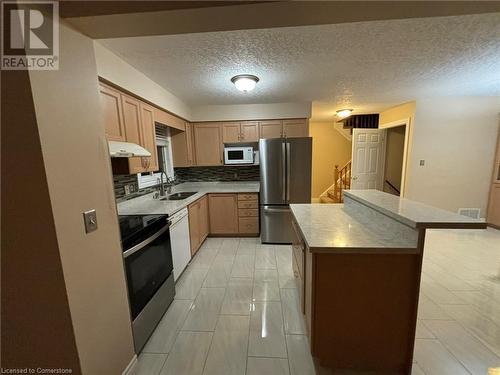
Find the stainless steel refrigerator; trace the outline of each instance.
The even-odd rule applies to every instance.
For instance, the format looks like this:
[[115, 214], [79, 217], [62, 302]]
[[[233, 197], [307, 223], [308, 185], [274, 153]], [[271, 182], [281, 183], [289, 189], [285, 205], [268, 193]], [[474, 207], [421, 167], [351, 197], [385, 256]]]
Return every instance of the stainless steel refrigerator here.
[[289, 203], [311, 203], [311, 175], [312, 137], [303, 138], [286, 138], [260, 139], [259, 143], [260, 163], [260, 204], [261, 226], [261, 242], [266, 243], [292, 243], [292, 215], [289, 207]]

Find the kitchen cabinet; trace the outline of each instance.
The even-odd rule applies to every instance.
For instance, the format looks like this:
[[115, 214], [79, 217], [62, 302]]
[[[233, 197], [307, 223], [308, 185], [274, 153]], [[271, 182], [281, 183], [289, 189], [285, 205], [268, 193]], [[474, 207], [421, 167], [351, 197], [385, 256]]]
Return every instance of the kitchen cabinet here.
[[259, 124], [260, 138], [265, 138], [263, 139], [272, 138], [279, 138], [283, 136], [282, 129], [282, 121], [280, 120], [272, 120], [268, 121], [260, 121]]
[[[126, 136], [126, 141], [138, 144], [142, 146], [143, 145], [142, 138], [142, 126], [140, 108], [140, 101], [127, 95], [121, 94], [121, 98]], [[130, 174], [145, 172], [147, 170], [147, 166], [145, 163], [145, 159], [140, 157], [136, 157], [132, 158], [128, 158], [128, 168]]]
[[307, 137], [309, 132], [308, 131], [308, 119], [290, 119], [288, 120], [277, 120], [261, 121], [259, 122], [260, 134], [260, 138], [276, 138], [285, 137], [289, 138], [300, 137]]
[[208, 197], [204, 196], [188, 206], [189, 224], [189, 230], [191, 249], [191, 255], [194, 256], [207, 236], [209, 232], [208, 215], [208, 203], [207, 198]]
[[196, 165], [199, 166], [217, 166], [223, 164], [223, 150], [222, 127], [221, 123], [217, 122], [211, 123], [193, 123], [194, 138]]
[[237, 194], [209, 194], [209, 207], [210, 229], [210, 234], [234, 234], [238, 233], [238, 213]]
[[240, 142], [241, 136], [241, 126], [240, 122], [225, 122], [222, 124], [223, 134], [223, 143], [236, 143]]
[[175, 130], [177, 129], [171, 129], [171, 142], [172, 146], [173, 166], [176, 167], [190, 167], [195, 165], [194, 144], [192, 126], [192, 124], [187, 122], [185, 124], [185, 131]]
[[488, 205], [487, 218], [487, 223], [497, 228], [500, 228], [500, 128], [499, 130], [497, 144], [497, 148], [493, 171], [492, 181], [490, 189], [489, 201]]
[[260, 231], [259, 228], [259, 224], [258, 193], [239, 193], [237, 198], [238, 200], [238, 231], [240, 234], [251, 235], [258, 235]]
[[157, 157], [154, 114], [155, 110], [152, 106], [138, 99], [126, 94], [115, 88], [99, 82], [99, 91], [101, 99], [101, 103], [105, 119], [105, 130], [107, 139], [113, 141], [118, 141], [135, 143], [140, 145], [151, 152], [152, 157], [118, 158], [112, 159], [113, 172], [117, 174], [130, 174], [154, 171], [158, 170], [158, 161]]
[[245, 121], [241, 122], [241, 141], [246, 142], [258, 142], [259, 138], [259, 125], [258, 121]]
[[288, 138], [301, 137], [308, 137], [309, 134], [308, 129], [308, 119], [292, 119], [290, 120], [283, 120], [283, 136]]
[[142, 146], [151, 153], [151, 158], [142, 158], [143, 162], [145, 163], [147, 172], [151, 171], [156, 171], [159, 169], [158, 158], [156, 147], [155, 123], [154, 118], [154, 108], [146, 103], [140, 102], [140, 106], [142, 127]]
[[119, 91], [104, 84], [100, 83], [99, 88], [100, 97], [105, 119], [105, 132], [108, 140], [119, 141], [126, 141], [125, 125], [124, 127], [121, 99], [121, 95]]
[[222, 122], [223, 132], [223, 143], [230, 143], [253, 142], [258, 142], [259, 136], [259, 123], [256, 121], [244, 121], [240, 122]]
[[155, 122], [157, 122], [161, 124], [178, 130], [185, 131], [185, 121], [182, 119], [169, 113], [158, 108], [154, 108], [154, 116]]

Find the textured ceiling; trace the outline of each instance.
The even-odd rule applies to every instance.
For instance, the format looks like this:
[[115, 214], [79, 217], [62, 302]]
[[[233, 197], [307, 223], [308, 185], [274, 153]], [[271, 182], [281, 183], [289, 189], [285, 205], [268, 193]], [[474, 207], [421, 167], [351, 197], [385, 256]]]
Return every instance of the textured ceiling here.
[[[162, 86], [191, 105], [313, 101], [313, 117], [318, 120], [325, 120], [338, 108], [348, 106], [359, 112], [378, 111], [396, 104], [422, 97], [448, 95], [500, 95], [500, 13], [479, 15], [370, 22], [316, 26], [131, 38], [105, 39], [100, 42]], [[249, 94], [239, 93], [229, 80], [232, 76], [245, 73], [260, 76], [257, 88]]]

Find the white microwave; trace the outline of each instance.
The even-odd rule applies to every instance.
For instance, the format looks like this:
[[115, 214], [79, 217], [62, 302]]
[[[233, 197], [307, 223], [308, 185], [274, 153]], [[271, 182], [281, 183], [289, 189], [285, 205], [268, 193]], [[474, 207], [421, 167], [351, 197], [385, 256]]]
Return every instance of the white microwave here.
[[254, 164], [254, 152], [253, 147], [224, 147], [224, 164], [228, 165], [235, 164]]

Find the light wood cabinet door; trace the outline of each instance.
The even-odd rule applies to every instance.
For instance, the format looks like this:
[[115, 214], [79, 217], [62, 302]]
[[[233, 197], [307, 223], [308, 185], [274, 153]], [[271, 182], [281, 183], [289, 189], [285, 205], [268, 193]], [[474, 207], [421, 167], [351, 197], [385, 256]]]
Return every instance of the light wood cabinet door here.
[[105, 121], [105, 133], [108, 140], [119, 141], [126, 141], [125, 126], [123, 120], [123, 115], [121, 99], [121, 95], [119, 91], [100, 83], [99, 88], [101, 104], [104, 113]]
[[185, 125], [185, 131], [182, 131], [171, 129], [171, 142], [172, 146], [173, 166], [176, 167], [187, 167], [194, 166], [195, 164], [193, 140], [192, 125], [186, 122]]
[[243, 142], [258, 142], [259, 138], [259, 123], [256, 121], [243, 121], [245, 122], [241, 122], [240, 129], [241, 136], [240, 140]]
[[494, 183], [496, 184], [492, 184], [490, 194], [490, 198], [487, 218], [487, 222], [496, 226], [500, 228], [500, 184]]
[[196, 166], [215, 166], [223, 164], [223, 150], [222, 131], [222, 127], [220, 123], [193, 123], [194, 138], [196, 161]]
[[142, 146], [146, 149], [151, 153], [151, 158], [143, 158], [143, 162], [145, 162], [146, 167], [146, 171], [157, 171], [159, 167], [158, 160], [156, 145], [155, 125], [154, 116], [154, 108], [150, 106], [145, 103], [141, 102], [140, 105], [142, 126], [143, 140]]
[[199, 200], [188, 206], [189, 231], [190, 239], [191, 255], [193, 256], [197, 251], [199, 247], [201, 242], [200, 219], [200, 204]]
[[[140, 106], [140, 101], [127, 95], [121, 94], [121, 98], [126, 136], [126, 141], [142, 145], [143, 141]], [[147, 169], [143, 158], [137, 157], [127, 159], [129, 162], [129, 173], [131, 174], [144, 172]]]
[[283, 133], [284, 137], [290, 138], [299, 137], [308, 137], [308, 123], [307, 119], [293, 119], [291, 120], [283, 120]]
[[241, 136], [240, 122], [224, 122], [223, 124], [222, 122], [223, 136], [223, 143], [236, 143], [240, 142]]
[[238, 222], [237, 199], [237, 194], [209, 194], [209, 207], [210, 229], [210, 233], [215, 234], [231, 234], [238, 233]]
[[280, 120], [274, 120], [270, 121], [260, 121], [259, 124], [260, 138], [265, 138], [263, 139], [272, 138], [279, 138], [283, 136], [282, 129], [282, 121]]
[[209, 197], [205, 196], [199, 200], [199, 217], [200, 239], [200, 245], [201, 245], [209, 233], [209, 207], [208, 198]]

